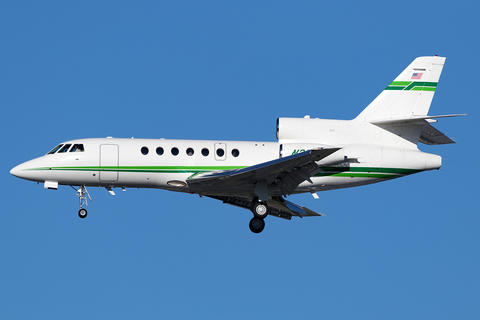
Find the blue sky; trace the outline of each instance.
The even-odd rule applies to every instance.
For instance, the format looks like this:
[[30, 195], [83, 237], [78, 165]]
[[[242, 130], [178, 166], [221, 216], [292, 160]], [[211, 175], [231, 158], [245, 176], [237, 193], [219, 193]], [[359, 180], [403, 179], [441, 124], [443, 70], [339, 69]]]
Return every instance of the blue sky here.
[[[136, 318], [203, 319], [288, 318], [317, 319], [477, 319], [480, 313], [479, 238], [477, 151], [478, 92], [475, 83], [479, 70], [479, 4], [474, 1], [405, 2], [241, 1], [135, 1], [84, 1], [77, 3], [61, 1], [3, 1], [0, 5], [0, 71], [2, 212], [0, 216], [0, 318], [5, 319], [127, 319]], [[318, 201], [307, 195], [291, 196], [289, 200], [328, 215], [324, 217], [286, 220], [267, 217], [265, 231], [257, 236], [247, 229], [252, 213], [214, 200], [159, 190], [127, 190], [112, 197], [106, 190], [92, 188], [88, 219], [78, 219], [78, 198], [68, 185], [53, 191], [9, 175], [9, 170], [17, 164], [46, 153], [58, 143], [73, 138], [106, 137], [254, 140], [275, 141], [276, 117], [353, 118], [417, 56], [436, 55], [448, 57], [429, 114], [469, 113], [467, 117], [441, 120], [436, 127], [457, 139], [457, 145], [420, 146], [421, 150], [442, 155], [442, 169], [370, 186], [321, 193]]]

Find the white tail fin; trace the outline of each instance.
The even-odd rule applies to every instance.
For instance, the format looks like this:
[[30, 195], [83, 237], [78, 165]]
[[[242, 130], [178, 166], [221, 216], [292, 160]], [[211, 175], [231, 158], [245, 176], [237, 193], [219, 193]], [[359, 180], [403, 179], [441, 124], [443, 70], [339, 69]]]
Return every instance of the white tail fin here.
[[368, 122], [372, 122], [388, 120], [395, 120], [406, 119], [418, 116], [427, 116], [441, 72], [446, 58], [435, 56], [429, 57], [418, 57], [389, 85], [384, 90], [375, 100], [370, 103], [368, 107], [361, 112], [356, 119]]

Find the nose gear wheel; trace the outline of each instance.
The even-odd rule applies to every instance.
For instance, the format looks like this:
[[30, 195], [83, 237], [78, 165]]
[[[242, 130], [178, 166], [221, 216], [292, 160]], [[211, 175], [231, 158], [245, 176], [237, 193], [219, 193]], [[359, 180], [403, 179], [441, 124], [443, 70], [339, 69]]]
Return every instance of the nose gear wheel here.
[[86, 218], [87, 214], [87, 210], [83, 208], [81, 208], [78, 213], [79, 217], [83, 219]]

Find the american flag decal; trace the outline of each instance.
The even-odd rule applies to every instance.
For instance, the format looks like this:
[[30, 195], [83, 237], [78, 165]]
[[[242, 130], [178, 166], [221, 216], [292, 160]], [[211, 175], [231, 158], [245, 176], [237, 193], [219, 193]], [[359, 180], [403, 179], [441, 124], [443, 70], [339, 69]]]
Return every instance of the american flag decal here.
[[423, 74], [424, 73], [413, 73], [413, 74], [411, 78], [412, 79], [421, 79], [421, 78]]

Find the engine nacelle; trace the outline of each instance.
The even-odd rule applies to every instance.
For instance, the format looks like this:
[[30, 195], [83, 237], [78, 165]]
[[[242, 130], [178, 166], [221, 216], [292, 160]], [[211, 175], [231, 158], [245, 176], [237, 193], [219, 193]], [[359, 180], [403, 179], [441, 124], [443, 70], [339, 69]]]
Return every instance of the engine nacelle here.
[[325, 145], [340, 145], [345, 137], [351, 132], [352, 128], [350, 121], [319, 119], [312, 119], [308, 117], [303, 118], [278, 118], [276, 127], [277, 137], [280, 143], [296, 143], [300, 142], [313, 143], [319, 143]]

